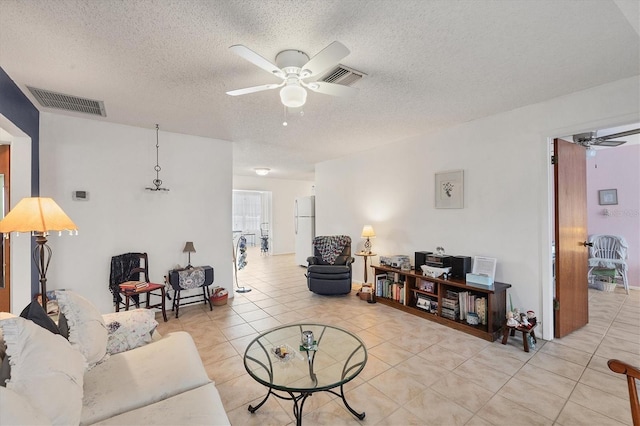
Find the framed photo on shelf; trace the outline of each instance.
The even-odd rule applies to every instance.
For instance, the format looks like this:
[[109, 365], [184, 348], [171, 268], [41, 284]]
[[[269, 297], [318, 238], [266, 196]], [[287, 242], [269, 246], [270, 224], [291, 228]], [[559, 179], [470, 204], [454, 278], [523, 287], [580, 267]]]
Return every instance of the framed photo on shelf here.
[[616, 205], [618, 204], [617, 193], [617, 189], [607, 189], [605, 190], [600, 190], [598, 191], [599, 197], [599, 205]]
[[451, 171], [439, 172], [435, 174], [435, 207], [439, 209], [452, 209], [463, 208], [464, 196], [464, 177], [463, 170], [455, 170]]

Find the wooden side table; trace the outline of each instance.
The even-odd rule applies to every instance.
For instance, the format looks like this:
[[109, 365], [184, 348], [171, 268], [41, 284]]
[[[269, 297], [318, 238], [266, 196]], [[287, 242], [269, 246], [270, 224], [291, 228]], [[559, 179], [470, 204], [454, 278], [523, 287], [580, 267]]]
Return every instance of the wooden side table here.
[[[135, 290], [120, 290], [120, 294], [125, 297], [125, 310], [128, 311], [130, 304], [130, 297], [137, 295], [146, 294], [146, 307], [147, 309], [159, 307], [162, 311], [164, 322], [167, 322], [167, 317], [165, 303], [165, 285], [150, 283], [147, 287]], [[153, 305], [150, 304], [150, 296], [153, 294], [161, 297], [161, 302]], [[116, 312], [119, 312], [120, 303], [116, 303]], [[159, 290], [159, 294], [151, 292]]]
[[367, 259], [370, 257], [376, 256], [378, 254], [372, 253], [359, 252], [355, 254], [357, 255], [355, 256], [359, 256], [363, 257], [364, 261], [364, 283], [366, 284], [368, 281], [368, 276]]
[[529, 345], [529, 341], [528, 336], [530, 335], [532, 339], [534, 344], [538, 342], [537, 341], [534, 331], [537, 325], [537, 324], [530, 328], [520, 326], [514, 327], [504, 325], [504, 332], [502, 342], [503, 345], [507, 343], [509, 335], [511, 336], [515, 336], [516, 331], [522, 332], [523, 348], [526, 353], [530, 351]]

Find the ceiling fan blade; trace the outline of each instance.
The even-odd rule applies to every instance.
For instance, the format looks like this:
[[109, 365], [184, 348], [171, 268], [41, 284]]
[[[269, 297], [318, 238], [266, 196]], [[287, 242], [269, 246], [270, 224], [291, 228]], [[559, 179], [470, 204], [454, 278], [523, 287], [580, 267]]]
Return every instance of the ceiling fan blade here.
[[338, 41], [334, 41], [317, 54], [302, 67], [301, 78], [308, 78], [319, 74], [331, 67], [337, 65], [341, 59], [347, 56], [350, 52], [348, 48]]
[[232, 96], [237, 96], [247, 94], [268, 90], [275, 89], [283, 86], [285, 82], [281, 84], [270, 84], [240, 89], [229, 91], [225, 93]]
[[359, 89], [351, 87], [333, 83], [321, 82], [314, 82], [308, 83], [300, 82], [310, 90], [315, 92], [333, 96], [349, 97], [355, 95]]
[[255, 52], [243, 45], [232, 45], [229, 49], [234, 53], [268, 72], [273, 75], [283, 78], [285, 77], [284, 72], [274, 64], [269, 61]]
[[613, 147], [621, 145], [627, 142], [625, 141], [620, 141], [610, 140], [599, 138], [596, 139], [596, 140], [592, 142], [592, 145], [599, 146]]

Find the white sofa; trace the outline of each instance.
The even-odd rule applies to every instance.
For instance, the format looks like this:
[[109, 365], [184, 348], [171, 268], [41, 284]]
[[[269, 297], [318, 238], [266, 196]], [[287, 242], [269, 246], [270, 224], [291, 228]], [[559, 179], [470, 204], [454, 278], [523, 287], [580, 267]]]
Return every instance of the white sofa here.
[[[37, 424], [126, 425], [230, 425], [215, 384], [208, 377], [191, 336], [185, 332], [173, 332], [161, 337], [156, 334], [141, 346], [115, 354], [102, 356], [93, 366], [86, 349], [75, 348], [70, 335], [69, 341], [26, 319], [16, 317], [3, 319], [0, 314], [0, 327], [6, 342], [6, 358], [10, 360], [11, 377], [6, 383], [6, 387], [0, 386], [0, 425]], [[45, 355], [33, 355], [43, 351]], [[83, 321], [84, 326], [91, 321]]]

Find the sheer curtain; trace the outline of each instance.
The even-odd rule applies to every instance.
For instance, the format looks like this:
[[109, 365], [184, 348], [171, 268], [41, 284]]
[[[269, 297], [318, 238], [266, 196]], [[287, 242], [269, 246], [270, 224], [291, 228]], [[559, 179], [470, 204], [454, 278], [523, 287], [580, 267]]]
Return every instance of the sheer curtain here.
[[260, 234], [260, 225], [262, 221], [262, 197], [261, 192], [251, 191], [239, 191], [233, 190], [233, 231], [240, 231], [243, 233], [252, 233], [258, 235]]

